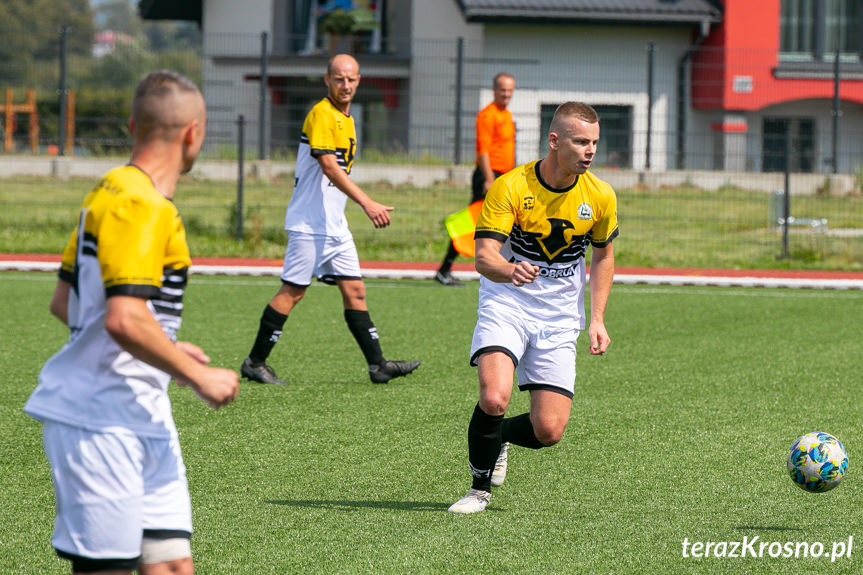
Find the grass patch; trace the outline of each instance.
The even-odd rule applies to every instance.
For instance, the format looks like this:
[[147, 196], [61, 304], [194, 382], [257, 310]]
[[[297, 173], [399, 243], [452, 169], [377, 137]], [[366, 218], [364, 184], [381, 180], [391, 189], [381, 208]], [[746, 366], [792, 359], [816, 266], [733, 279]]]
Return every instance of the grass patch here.
[[[770, 195], [731, 188], [708, 191], [685, 187], [654, 190], [617, 189], [621, 234], [615, 245], [616, 262], [621, 266], [674, 267], [777, 268], [863, 270], [863, 234], [859, 233], [863, 216], [863, 197], [831, 197], [821, 195], [791, 198], [794, 218], [827, 218], [829, 231], [824, 233], [805, 228], [791, 228], [785, 257], [782, 230], [769, 222]], [[291, 197], [291, 180], [269, 182], [249, 181], [244, 185], [243, 238], [237, 240], [237, 195], [235, 183], [184, 179], [175, 198], [187, 228], [190, 246], [194, 255], [282, 258], [284, 246], [283, 213]], [[346, 213], [362, 259], [390, 261], [439, 261], [449, 243], [442, 223], [446, 215], [465, 207], [468, 189], [442, 184], [426, 187], [380, 183], [363, 187], [376, 201], [395, 206], [390, 227], [377, 231], [357, 205], [349, 201]], [[65, 183], [46, 178], [16, 178], [4, 180], [0, 208], [0, 252], [59, 253], [65, 244], [82, 198], [93, 185], [93, 179], [74, 179]]]

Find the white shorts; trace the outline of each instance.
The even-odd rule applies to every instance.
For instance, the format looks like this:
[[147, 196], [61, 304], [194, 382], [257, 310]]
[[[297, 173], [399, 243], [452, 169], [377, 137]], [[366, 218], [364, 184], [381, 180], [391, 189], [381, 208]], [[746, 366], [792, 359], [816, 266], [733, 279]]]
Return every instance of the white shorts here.
[[362, 279], [357, 250], [352, 237], [340, 238], [307, 234], [289, 231], [281, 278], [284, 283], [301, 287], [310, 286], [312, 277], [316, 277], [321, 281], [332, 284], [337, 280]]
[[184, 466], [177, 437], [166, 439], [142, 438], [130, 433], [114, 433], [94, 432], [50, 421], [43, 421], [43, 446], [51, 468], [56, 500], [56, 517], [52, 543], [55, 549], [64, 553], [90, 559], [126, 559], [140, 556], [144, 529], [192, 532], [191, 505]]
[[541, 323], [531, 321], [491, 306], [483, 306], [478, 311], [478, 319], [472, 339], [470, 360], [471, 366], [476, 366], [478, 357], [485, 352], [498, 351], [506, 353], [516, 366], [517, 382], [520, 390], [542, 389], [556, 392], [571, 398], [574, 394], [574, 384], [576, 373], [576, 346], [579, 330], [549, 327]]

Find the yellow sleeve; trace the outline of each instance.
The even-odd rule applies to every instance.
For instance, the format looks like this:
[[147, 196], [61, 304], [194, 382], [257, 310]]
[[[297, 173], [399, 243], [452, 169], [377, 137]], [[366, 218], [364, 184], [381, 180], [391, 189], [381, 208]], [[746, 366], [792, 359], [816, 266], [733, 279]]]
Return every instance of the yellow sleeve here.
[[499, 178], [494, 181], [487, 194], [476, 224], [475, 238], [493, 238], [505, 241], [510, 234], [517, 215], [516, 206], [509, 188], [506, 184], [506, 178]]
[[70, 283], [74, 283], [74, 278], [76, 262], [78, 255], [78, 239], [81, 227], [86, 229], [85, 222], [91, 201], [94, 197], [95, 193], [102, 181], [100, 179], [100, 183], [92, 190], [88, 194], [82, 202], [82, 206], [79, 212], [78, 222], [69, 239], [63, 252], [61, 260], [60, 278]]
[[98, 234], [99, 241], [98, 256], [107, 295], [130, 295], [149, 297], [161, 286], [163, 267], [172, 216], [169, 205], [164, 207], [138, 196], [121, 197], [113, 203], [103, 216]]
[[70, 283], [74, 282], [74, 275], [77, 253], [77, 247], [78, 225], [76, 227], [67, 243], [62, 255], [59, 275], [60, 279]]
[[605, 184], [605, 196], [607, 200], [598, 220], [591, 230], [591, 244], [597, 247], [605, 247], [618, 235], [617, 205], [615, 191], [609, 186]]
[[304, 124], [303, 133], [307, 136], [312, 156], [318, 156], [331, 153], [336, 153], [337, 147], [336, 129], [331, 114], [326, 113], [317, 106], [311, 110], [306, 119]]

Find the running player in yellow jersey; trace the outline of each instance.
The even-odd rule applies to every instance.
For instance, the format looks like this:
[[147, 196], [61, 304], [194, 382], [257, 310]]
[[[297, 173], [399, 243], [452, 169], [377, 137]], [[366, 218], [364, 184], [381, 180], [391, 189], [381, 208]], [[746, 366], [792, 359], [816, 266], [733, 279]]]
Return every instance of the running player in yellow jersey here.
[[357, 144], [354, 122], [349, 109], [360, 80], [359, 65], [351, 55], [339, 54], [330, 59], [324, 80], [329, 94], [311, 109], [305, 120], [297, 157], [294, 191], [285, 215], [285, 226], [288, 236], [280, 288], [263, 311], [255, 341], [241, 368], [242, 375], [250, 380], [267, 384], [285, 384], [266, 361], [281, 335], [289, 314], [305, 294], [313, 276], [324, 282], [337, 285], [342, 295], [345, 320], [367, 361], [369, 377], [373, 383], [385, 383], [414, 371], [421, 362], [386, 360], [383, 355], [377, 331], [370, 318], [356, 247], [344, 214], [348, 197], [360, 205], [376, 228], [388, 227], [393, 208], [374, 201], [349, 177]]
[[[615, 191], [588, 171], [599, 140], [599, 118], [591, 106], [571, 101], [558, 107], [551, 124], [546, 158], [520, 166], [497, 179], [489, 190], [475, 229], [476, 267], [481, 276], [477, 322], [472, 340], [470, 362], [478, 368], [479, 398], [468, 427], [469, 465], [474, 480], [468, 493], [449, 508], [449, 512], [472, 513], [484, 510], [490, 499], [491, 487], [502, 484], [506, 474], [509, 443], [535, 449], [556, 444], [561, 438], [569, 419], [574, 389], [577, 336], [585, 328], [584, 291], [586, 282], [585, 253], [592, 246], [590, 285], [590, 354], [603, 355], [611, 342], [603, 320], [614, 273], [612, 241], [618, 234]], [[530, 412], [513, 417], [503, 418], [510, 399], [514, 373], [520, 390], [530, 391]]]
[[194, 571], [191, 552], [192, 513], [186, 474], [167, 390], [172, 376], [178, 384], [188, 386], [213, 409], [234, 401], [239, 386], [236, 372], [208, 366], [209, 357], [194, 344], [176, 340], [190, 260], [184, 228], [172, 199], [180, 174], [190, 170], [204, 139], [206, 117], [204, 99], [195, 84], [176, 72], [164, 70], [147, 75], [136, 87], [129, 126], [134, 139], [130, 164], [110, 170], [84, 199], [75, 231], [66, 247], [50, 309], [70, 329], [69, 341], [42, 367], [38, 385], [25, 405], [25, 412], [43, 423], [43, 446], [51, 467], [56, 499], [56, 517], [52, 543], [58, 555], [71, 561], [73, 573], [147, 574], [164, 573], [191, 575]]

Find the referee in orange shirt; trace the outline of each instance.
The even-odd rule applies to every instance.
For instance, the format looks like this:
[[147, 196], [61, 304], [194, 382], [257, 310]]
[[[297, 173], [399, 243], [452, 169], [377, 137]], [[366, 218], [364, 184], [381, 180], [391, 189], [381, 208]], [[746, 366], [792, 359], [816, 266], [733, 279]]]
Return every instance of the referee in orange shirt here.
[[[499, 176], [515, 167], [515, 126], [508, 106], [514, 92], [515, 84], [514, 77], [507, 73], [499, 73], [494, 77], [493, 84], [494, 101], [480, 111], [476, 119], [476, 168], [472, 177], [472, 192], [471, 203], [484, 198], [493, 181]], [[451, 267], [458, 254], [451, 242], [449, 248], [435, 276], [436, 281], [446, 286], [459, 286], [464, 285], [451, 275]]]

